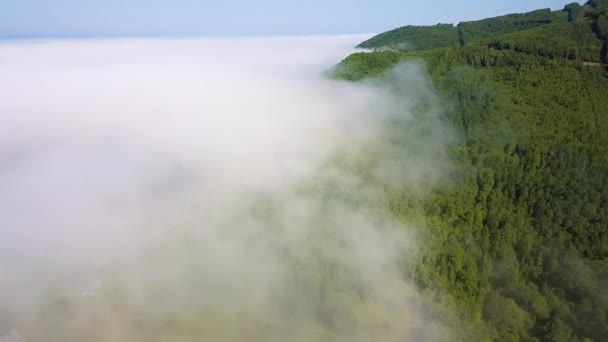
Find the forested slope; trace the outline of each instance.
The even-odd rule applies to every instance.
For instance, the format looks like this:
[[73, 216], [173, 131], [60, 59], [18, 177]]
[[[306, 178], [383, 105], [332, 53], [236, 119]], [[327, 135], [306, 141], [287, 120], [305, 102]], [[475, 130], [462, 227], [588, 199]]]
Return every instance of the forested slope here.
[[381, 49], [386, 48], [400, 50], [424, 50], [433, 48], [448, 47], [455, 47], [460, 45], [458, 31], [452, 24], [439, 24], [434, 26], [407, 26], [399, 28], [377, 35], [358, 45], [359, 48], [376, 49]]
[[[408, 219], [417, 218], [425, 222], [420, 229], [427, 246], [408, 271], [420, 290], [458, 316], [438, 310], [435, 314], [453, 327], [461, 340], [540, 341], [606, 341], [608, 337], [608, 73], [601, 63], [606, 57], [608, 1], [591, 1], [584, 6], [568, 5], [562, 13], [541, 11], [531, 13], [537, 18], [522, 24], [521, 17], [511, 16], [464, 25], [466, 36], [476, 37], [477, 42], [453, 47], [453, 43], [426, 44], [434, 48], [415, 51], [381, 51], [353, 54], [340, 63], [333, 72], [335, 77], [354, 81], [372, 77], [382, 79], [393, 66], [405, 61], [424, 61], [435, 87], [445, 102], [446, 120], [463, 132], [463, 141], [450, 147], [450, 157], [456, 168], [447, 184], [434, 190], [431, 198], [420, 198], [407, 193], [390, 193], [392, 209], [395, 215]], [[507, 27], [511, 19], [525, 29], [486, 30], [488, 22], [504, 22]], [[391, 33], [382, 36], [385, 41], [397, 35]]]
[[501, 49], [509, 49], [548, 56], [595, 62], [604, 62], [607, 53], [606, 40], [608, 36], [608, 18], [603, 0], [592, 0], [585, 6], [575, 3], [567, 5], [563, 10], [553, 11], [545, 9], [519, 14], [510, 14], [498, 17], [460, 23], [456, 26], [449, 24], [440, 24], [432, 26], [405, 26], [379, 34], [361, 43], [357, 47], [365, 49], [411, 51], [422, 51], [439, 48], [474, 46], [483, 46]]

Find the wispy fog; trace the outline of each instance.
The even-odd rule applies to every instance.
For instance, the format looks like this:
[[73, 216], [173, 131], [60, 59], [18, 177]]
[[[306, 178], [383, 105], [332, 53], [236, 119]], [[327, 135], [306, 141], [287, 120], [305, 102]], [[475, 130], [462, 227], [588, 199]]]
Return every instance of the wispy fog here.
[[415, 243], [407, 224], [389, 213], [386, 200], [390, 192], [419, 191], [441, 180], [446, 167], [442, 155], [453, 134], [440, 120], [442, 110], [421, 64], [404, 64], [395, 69], [390, 82], [353, 84], [326, 79], [323, 73], [366, 36], [177, 40], [38, 41], [0, 44], [0, 336], [13, 328], [30, 341], [434, 341], [446, 336], [444, 329], [427, 318], [424, 302], [404, 275]]

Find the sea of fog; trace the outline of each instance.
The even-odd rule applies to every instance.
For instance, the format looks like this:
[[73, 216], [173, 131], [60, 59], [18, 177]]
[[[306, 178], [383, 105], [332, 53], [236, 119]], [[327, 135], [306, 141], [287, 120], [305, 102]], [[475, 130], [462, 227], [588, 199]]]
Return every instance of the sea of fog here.
[[448, 338], [444, 328], [429, 318], [424, 301], [404, 272], [418, 245], [408, 222], [392, 216], [387, 204], [391, 192], [422, 190], [442, 180], [447, 166], [440, 157], [455, 134], [440, 121], [442, 109], [421, 63], [400, 64], [385, 82], [365, 81], [357, 84], [328, 79], [327, 71], [367, 37], [355, 36], [216, 39], [129, 39], [1, 42], [0, 51], [0, 335], [10, 332], [30, 341], [412, 341]]

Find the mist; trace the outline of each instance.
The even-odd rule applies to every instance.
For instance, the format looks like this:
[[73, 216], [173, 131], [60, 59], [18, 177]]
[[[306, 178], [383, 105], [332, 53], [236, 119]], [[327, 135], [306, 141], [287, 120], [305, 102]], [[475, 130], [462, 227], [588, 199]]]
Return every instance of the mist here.
[[0, 44], [0, 252], [0, 336], [13, 328], [29, 341], [416, 341], [448, 339], [449, 332], [427, 314], [425, 301], [405, 274], [406, 266], [419, 246], [410, 223], [391, 214], [387, 204], [390, 192], [411, 191], [424, 194], [432, 186], [442, 182], [449, 167], [444, 154], [456, 135], [441, 119], [443, 110], [421, 63], [401, 64], [391, 72], [390, 82], [350, 83], [328, 79], [326, 72], [366, 36], [226, 39], [39, 41]]

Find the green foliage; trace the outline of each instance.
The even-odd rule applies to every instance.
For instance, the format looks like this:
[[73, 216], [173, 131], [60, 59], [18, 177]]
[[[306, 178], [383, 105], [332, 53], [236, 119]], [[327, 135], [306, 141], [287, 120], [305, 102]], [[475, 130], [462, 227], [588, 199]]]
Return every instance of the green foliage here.
[[584, 18], [573, 22], [561, 22], [551, 24], [528, 30], [503, 35], [483, 42], [489, 46], [498, 49], [510, 49], [519, 52], [529, 53], [552, 58], [558, 58], [579, 59], [584, 61], [597, 62], [601, 62], [600, 55], [602, 45], [602, 41], [596, 37], [592, 28], [592, 21]]
[[503, 16], [476, 21], [466, 22], [459, 23], [458, 27], [461, 32], [462, 39], [465, 43], [502, 34], [524, 30], [548, 24], [553, 21], [551, 9], [544, 9], [522, 14], [511, 14]]
[[380, 34], [360, 44], [359, 48], [417, 51], [425, 51], [433, 49], [480, 45], [502, 50], [511, 50], [553, 58], [562, 58], [602, 64], [608, 57], [608, 15], [604, 6], [599, 0], [583, 6], [573, 3], [566, 6], [563, 11], [552, 12], [546, 9], [520, 14], [513, 14], [471, 22], [462, 22], [456, 27], [446, 24], [425, 27], [421, 26], [406, 26]]
[[608, 1], [606, 0], [591, 0], [587, 3], [590, 5], [595, 8], [604, 10], [608, 9]]
[[[603, 341], [608, 334], [608, 174], [608, 74], [602, 66], [571, 60], [600, 61], [602, 15], [584, 16], [577, 12], [570, 21], [565, 20], [522, 31], [495, 36], [489, 43], [482, 42], [461, 48], [447, 48], [413, 52], [395, 51], [356, 54], [348, 57], [333, 70], [334, 77], [350, 80], [384, 76], [391, 67], [405, 61], [424, 60], [437, 90], [450, 109], [446, 118], [462, 131], [464, 136], [462, 143], [452, 146], [450, 155], [458, 170], [451, 175], [449, 184], [436, 190], [430, 198], [420, 200], [407, 193], [392, 194], [394, 215], [410, 219], [416, 216], [426, 223], [419, 234], [425, 239], [427, 247], [408, 271], [422, 292], [458, 313], [459, 321], [469, 323], [455, 327], [461, 340], [540, 341]], [[583, 50], [580, 42], [588, 35], [593, 46]], [[466, 325], [478, 334], [474, 339], [468, 332], [460, 331]]]
[[362, 79], [371, 76], [376, 76], [381, 74], [398, 63], [402, 57], [400, 53], [388, 50], [390, 51], [379, 51], [372, 54], [368, 53], [355, 53], [350, 55], [331, 71], [333, 77], [353, 81]]
[[605, 40], [608, 39], [608, 15], [606, 14], [601, 14], [597, 19], [595, 26], [596, 31], [599, 37], [600, 38]]
[[453, 47], [459, 45], [457, 28], [450, 24], [439, 24], [434, 26], [407, 26], [395, 29], [375, 36], [368, 40], [361, 43], [356, 47], [369, 49], [380, 48], [388, 48], [398, 50], [424, 50], [441, 47]]
[[568, 13], [568, 21], [573, 21], [581, 18], [583, 14], [584, 13], [583, 8], [579, 3], [574, 2], [565, 6], [564, 10]]
[[455, 27], [451, 24], [439, 24], [432, 26], [406, 26], [376, 35], [370, 39], [359, 44], [357, 48], [376, 49], [385, 49], [419, 51], [440, 48], [463, 46], [479, 40], [507, 33], [529, 29], [555, 22], [563, 22], [567, 17], [566, 12], [552, 12], [548, 9], [521, 14], [514, 14], [476, 21], [464, 22]]

